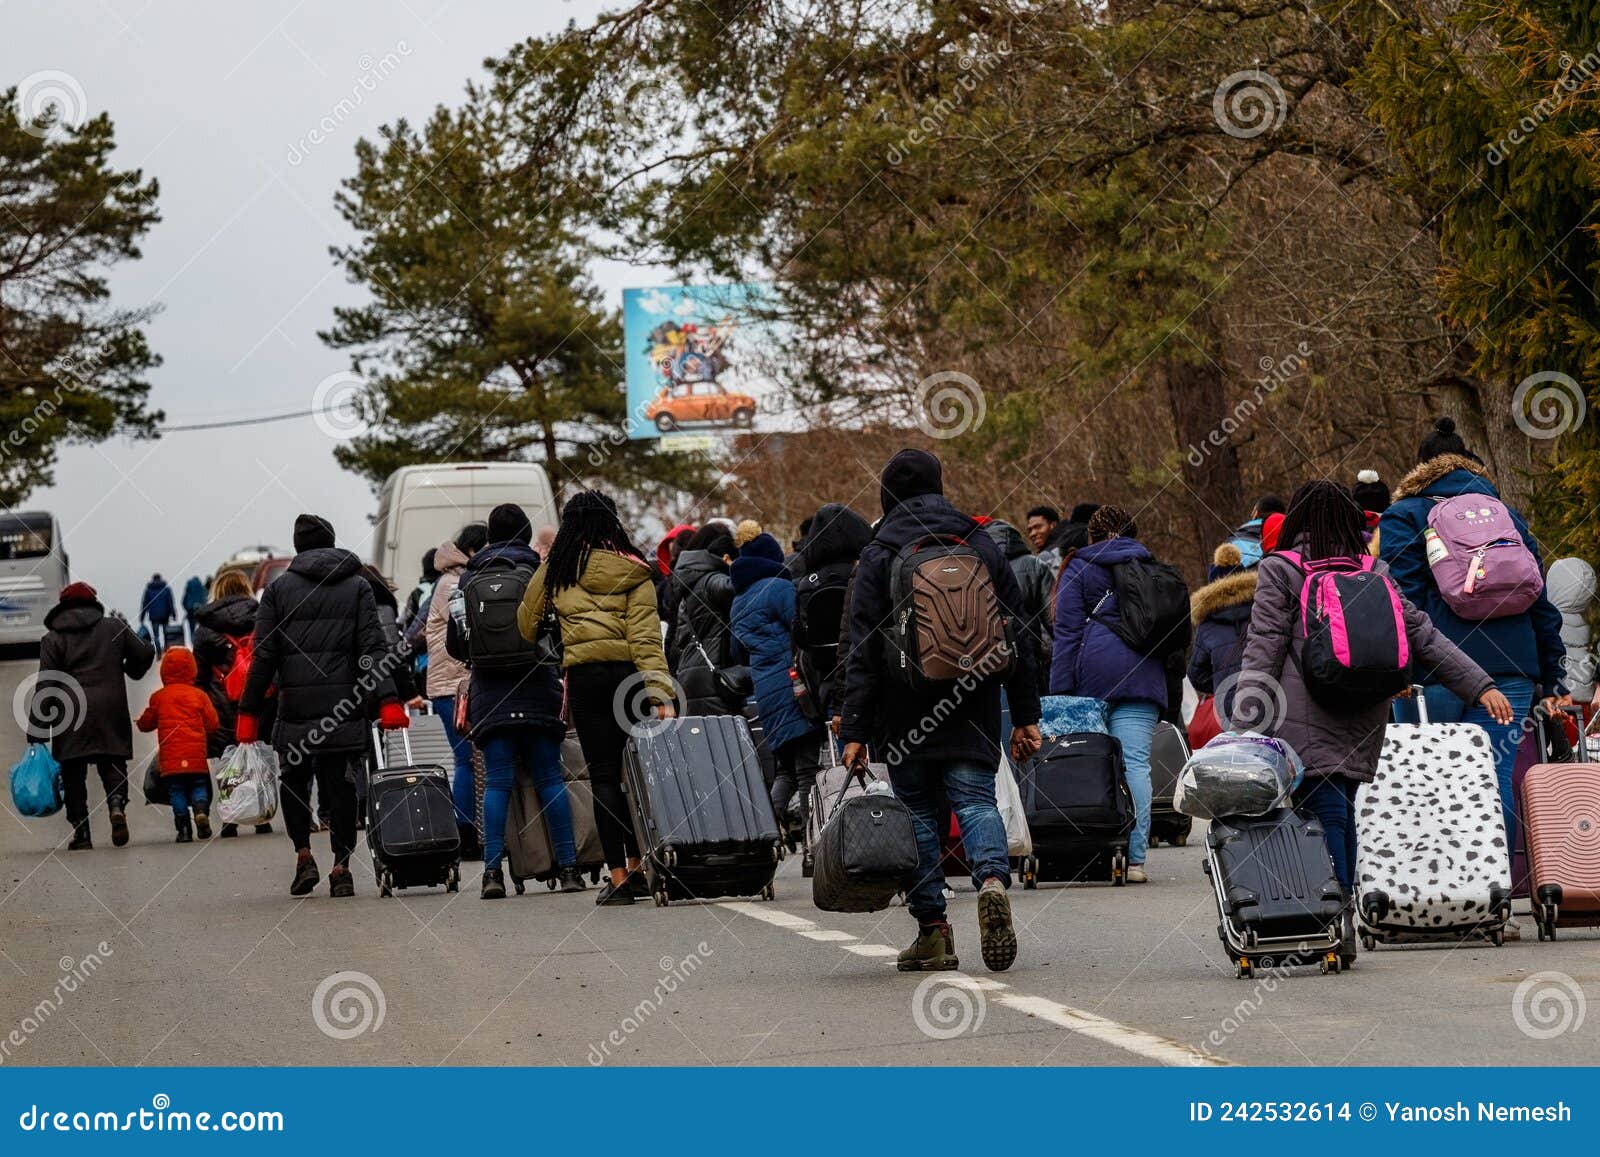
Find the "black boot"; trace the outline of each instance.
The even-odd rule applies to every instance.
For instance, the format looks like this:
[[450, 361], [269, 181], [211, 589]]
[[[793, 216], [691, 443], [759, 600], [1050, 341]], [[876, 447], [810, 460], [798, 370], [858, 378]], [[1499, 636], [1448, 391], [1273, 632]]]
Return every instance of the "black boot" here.
[[503, 872], [500, 868], [484, 869], [481, 881], [480, 898], [485, 900], [505, 898], [506, 894]]
[[560, 891], [566, 893], [580, 892], [586, 890], [586, 884], [579, 869], [575, 866], [569, 866], [561, 869], [559, 873], [559, 883]]
[[124, 847], [129, 842], [129, 831], [126, 818], [125, 805], [119, 802], [114, 802], [108, 806], [108, 816], [111, 825], [113, 846]]
[[179, 844], [191, 843], [194, 839], [189, 815], [185, 813], [181, 815], [175, 815], [176, 838], [175, 842]]
[[92, 841], [88, 819], [84, 819], [75, 825], [73, 837], [67, 846], [67, 850], [71, 851], [84, 850], [92, 850]]

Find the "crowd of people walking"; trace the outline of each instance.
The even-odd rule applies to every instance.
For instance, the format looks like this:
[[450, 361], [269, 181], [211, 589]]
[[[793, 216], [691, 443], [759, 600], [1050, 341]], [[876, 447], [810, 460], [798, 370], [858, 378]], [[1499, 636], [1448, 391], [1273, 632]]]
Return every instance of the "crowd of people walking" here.
[[[139, 631], [106, 612], [90, 586], [72, 583], [49, 616], [40, 674], [70, 677], [83, 687], [88, 709], [71, 728], [46, 736], [63, 768], [72, 849], [91, 847], [86, 771], [100, 773], [114, 845], [125, 844], [132, 717], [127, 688], [160, 658], [161, 685], [136, 719], [158, 737], [157, 762], [181, 841], [210, 835], [208, 765], [233, 744], [271, 742], [281, 767], [282, 816], [295, 857], [289, 893], [306, 896], [322, 879], [310, 836], [326, 815], [332, 896], [355, 894], [351, 864], [374, 750], [369, 732], [409, 727], [408, 705], [438, 715], [452, 756], [453, 804], [463, 858], [482, 858], [481, 897], [505, 897], [505, 824], [520, 774], [536, 791], [562, 891], [586, 890], [561, 751], [570, 727], [583, 754], [606, 875], [595, 902], [611, 908], [649, 896], [623, 784], [630, 731], [650, 718], [745, 716], [771, 761], [770, 800], [775, 816], [806, 829], [814, 782], [836, 751], [847, 768], [880, 760], [915, 822], [918, 870], [905, 898], [918, 932], [898, 963], [903, 970], [954, 968], [959, 961], [945, 887], [952, 815], [974, 888], [981, 956], [990, 969], [1009, 968], [1018, 951], [1008, 895], [1015, 871], [996, 794], [996, 769], [1039, 750], [1042, 696], [1075, 696], [1103, 704], [1105, 730], [1119, 742], [1133, 809], [1125, 881], [1149, 883], [1153, 738], [1161, 721], [1183, 721], [1196, 748], [1225, 730], [1258, 730], [1288, 742], [1306, 769], [1293, 801], [1320, 820], [1341, 887], [1354, 888], [1356, 787], [1373, 778], [1388, 721], [1409, 710], [1402, 692], [1354, 707], [1332, 705], [1307, 678], [1306, 576], [1335, 567], [1386, 577], [1397, 593], [1398, 627], [1432, 720], [1479, 723], [1492, 738], [1508, 838], [1516, 843], [1513, 768], [1530, 713], [1594, 698], [1595, 661], [1585, 620], [1595, 597], [1595, 570], [1579, 558], [1544, 562], [1520, 512], [1507, 510], [1503, 547], [1519, 589], [1500, 590], [1437, 517], [1452, 502], [1487, 520], [1503, 509], [1495, 485], [1448, 418], [1439, 420], [1393, 493], [1375, 473], [1305, 481], [1287, 499], [1263, 494], [1237, 529], [1221, 528], [1208, 572], [1191, 593], [1140, 535], [1139, 513], [1108, 504], [1034, 505], [1021, 525], [963, 511], [946, 494], [942, 462], [926, 450], [902, 449], [883, 467], [875, 512], [829, 502], [804, 521], [789, 550], [752, 520], [675, 525], [649, 553], [636, 545], [610, 496], [580, 489], [565, 502], [558, 525], [537, 531], [522, 508], [506, 503], [430, 550], [404, 602], [314, 514], [296, 520], [293, 563], [258, 599], [238, 572], [187, 584], [181, 601], [192, 650], [167, 634], [178, 607], [160, 574], [145, 589]], [[932, 542], [950, 547], [948, 571], [974, 575], [1004, 664], [940, 682], [929, 674], [930, 626], [905, 620], [917, 552]], [[1177, 618], [1153, 637], [1135, 587], [1156, 605], [1179, 598]], [[1200, 699], [1184, 719], [1184, 679]]]

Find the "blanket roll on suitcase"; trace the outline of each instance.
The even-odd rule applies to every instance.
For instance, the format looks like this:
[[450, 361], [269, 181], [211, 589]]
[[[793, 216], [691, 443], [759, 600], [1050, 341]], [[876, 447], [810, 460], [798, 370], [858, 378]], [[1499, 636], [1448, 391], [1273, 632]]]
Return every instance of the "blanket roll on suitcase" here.
[[1374, 781], [1360, 787], [1356, 801], [1358, 837], [1357, 906], [1364, 946], [1370, 951], [1377, 943], [1484, 935], [1498, 946], [1510, 911], [1510, 864], [1494, 757], [1488, 733], [1476, 724], [1428, 723], [1421, 687], [1413, 691], [1424, 723], [1388, 725]]
[[1119, 886], [1125, 882], [1128, 839], [1135, 822], [1133, 801], [1127, 785], [1120, 743], [1114, 737], [1097, 732], [1046, 738], [1039, 752], [1018, 769], [1018, 786], [1034, 849], [1032, 856], [1022, 858], [1023, 888], [1035, 888], [1039, 880], [1108, 880]]
[[368, 794], [368, 842], [381, 896], [389, 896], [400, 888], [444, 886], [450, 892], [459, 890], [459, 836], [448, 777], [443, 765], [417, 763], [409, 744], [409, 728], [399, 731], [405, 762], [400, 766], [388, 761], [386, 736], [374, 735], [378, 767], [370, 776]]
[[1175, 846], [1185, 846], [1192, 829], [1193, 818], [1177, 811], [1172, 804], [1179, 775], [1190, 754], [1184, 734], [1172, 723], [1164, 721], [1157, 724], [1151, 743], [1150, 760], [1152, 791], [1150, 842], [1153, 847], [1159, 840]]
[[773, 876], [785, 850], [745, 719], [738, 716], [690, 716], [635, 725], [624, 754], [624, 782], [651, 891], [658, 906], [676, 899], [752, 896], [773, 899]]
[[[519, 765], [508, 810], [504, 839], [509, 875], [518, 894], [525, 892], [525, 880], [532, 879], [544, 882], [551, 889], [556, 888], [558, 871], [540, 798], [530, 775]], [[573, 823], [578, 868], [589, 873], [596, 882], [604, 860], [595, 819], [594, 800], [587, 769], [576, 734], [570, 730], [563, 742], [561, 754], [566, 792]]]
[[1205, 871], [1213, 883], [1219, 911], [1218, 935], [1230, 954], [1239, 977], [1248, 978], [1257, 966], [1267, 968], [1317, 963], [1324, 973], [1339, 970], [1340, 920], [1343, 908], [1342, 894], [1319, 820], [1285, 807], [1258, 817], [1231, 817], [1211, 821], [1207, 831]]
[[1529, 868], [1533, 911], [1540, 939], [1555, 939], [1557, 927], [1600, 925], [1600, 763], [1590, 761], [1595, 737], [1584, 734], [1581, 706], [1563, 709], [1576, 715], [1580, 731], [1573, 762], [1539, 762], [1527, 770], [1522, 783], [1520, 807]]
[[886, 780], [877, 779], [863, 766], [849, 773], [849, 782], [836, 788], [827, 820], [820, 830], [814, 849], [813, 901], [820, 910], [838, 912], [875, 912], [889, 907], [896, 894], [907, 889], [915, 878], [918, 856], [913, 819], [907, 806], [893, 794]]

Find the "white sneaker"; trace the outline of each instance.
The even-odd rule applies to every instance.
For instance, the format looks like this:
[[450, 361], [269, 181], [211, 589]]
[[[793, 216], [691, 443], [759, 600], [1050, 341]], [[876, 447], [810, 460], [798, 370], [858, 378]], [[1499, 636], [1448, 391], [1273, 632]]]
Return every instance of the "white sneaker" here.
[[1140, 884], [1147, 883], [1149, 878], [1143, 865], [1129, 865], [1126, 871], [1126, 882], [1129, 884]]
[[1521, 927], [1519, 922], [1514, 916], [1506, 921], [1503, 928], [1504, 939], [1508, 941], [1521, 941]]

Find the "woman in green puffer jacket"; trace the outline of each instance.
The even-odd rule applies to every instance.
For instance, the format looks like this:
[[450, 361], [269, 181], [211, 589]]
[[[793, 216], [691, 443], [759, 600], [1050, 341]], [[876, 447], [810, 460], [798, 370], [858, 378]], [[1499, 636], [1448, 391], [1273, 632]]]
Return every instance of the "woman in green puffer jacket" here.
[[552, 611], [563, 650], [569, 716], [579, 736], [595, 800], [596, 822], [612, 878], [596, 898], [600, 906], [630, 904], [648, 892], [621, 782], [622, 758], [630, 726], [652, 711], [661, 719], [674, 715], [674, 689], [668, 672], [650, 569], [622, 526], [613, 500], [598, 491], [580, 491], [564, 505], [560, 527], [547, 559], [530, 580], [517, 616], [522, 636], [532, 641]]

